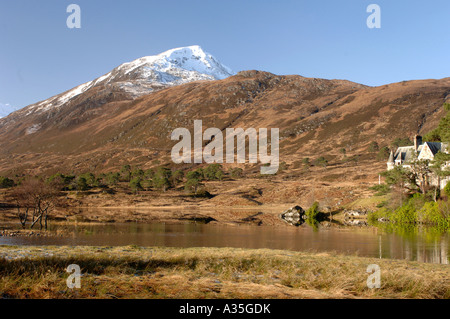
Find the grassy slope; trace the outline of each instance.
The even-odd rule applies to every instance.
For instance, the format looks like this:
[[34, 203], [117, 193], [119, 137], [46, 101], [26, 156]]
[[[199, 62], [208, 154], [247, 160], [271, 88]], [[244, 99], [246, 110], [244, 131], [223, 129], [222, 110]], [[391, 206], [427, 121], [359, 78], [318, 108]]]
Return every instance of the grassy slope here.
[[[222, 248], [200, 248], [178, 249], [173, 248], [107, 247], [9, 247], [1, 246], [0, 251], [0, 295], [5, 298], [446, 298], [450, 298], [450, 282], [448, 265], [427, 264], [415, 262], [326, 254], [268, 250], [254, 250]], [[66, 266], [77, 263], [82, 269], [81, 289], [70, 290], [66, 286]], [[381, 268], [381, 289], [367, 289], [366, 282], [369, 275], [366, 270], [369, 264], [378, 264]]]

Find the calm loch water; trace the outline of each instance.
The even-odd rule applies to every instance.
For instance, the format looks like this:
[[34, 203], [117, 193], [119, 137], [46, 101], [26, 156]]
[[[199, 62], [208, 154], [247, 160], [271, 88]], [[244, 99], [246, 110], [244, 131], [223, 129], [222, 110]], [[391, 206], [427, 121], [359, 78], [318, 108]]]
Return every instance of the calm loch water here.
[[351, 227], [344, 229], [330, 227], [314, 229], [306, 225], [299, 227], [231, 226], [196, 224], [192, 223], [184, 224], [172, 224], [156, 223], [154, 224], [113, 224], [105, 225], [57, 226], [67, 228], [70, 235], [66, 237], [50, 237], [46, 238], [32, 237], [0, 237], [0, 245], [79, 245], [112, 246], [134, 245], [143, 246], [188, 247], [225, 247], [248, 248], [263, 248], [302, 251], [335, 252], [369, 257], [403, 259], [433, 263], [450, 264], [449, 233], [440, 233], [436, 231], [424, 229], [396, 230], [383, 230], [371, 227], [367, 228]]

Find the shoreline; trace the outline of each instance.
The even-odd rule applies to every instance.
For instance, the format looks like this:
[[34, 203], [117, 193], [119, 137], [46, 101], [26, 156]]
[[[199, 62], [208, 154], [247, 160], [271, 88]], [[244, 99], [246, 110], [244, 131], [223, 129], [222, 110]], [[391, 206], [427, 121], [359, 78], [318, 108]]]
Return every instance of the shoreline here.
[[[285, 222], [278, 217], [285, 210], [292, 206], [288, 205], [236, 206], [218, 206], [210, 207], [201, 205], [183, 206], [172, 205], [168, 206], [86, 206], [62, 208], [58, 206], [51, 214], [48, 222], [53, 224], [60, 223], [127, 223], [131, 222], [144, 223], [167, 222], [183, 223], [184, 222], [206, 220], [206, 223], [225, 224], [231, 225], [236, 224], [260, 225], [275, 226], [286, 226]], [[4, 211], [0, 216], [0, 222], [5, 223], [19, 223], [16, 212], [10, 209]]]
[[[258, 206], [218, 206], [210, 207], [201, 205], [183, 206], [172, 205], [168, 206], [86, 206], [66, 208], [56, 207], [49, 220], [49, 226], [101, 225], [120, 224], [128, 224], [132, 223], [143, 224], [165, 223], [172, 224], [185, 224], [194, 223], [215, 225], [238, 226], [244, 225], [257, 227], [264, 226], [279, 228], [296, 228], [280, 217], [281, 213], [296, 205], [290, 204], [266, 204]], [[30, 236], [30, 235], [47, 237], [52, 235], [53, 230], [40, 230], [37, 224], [33, 229], [29, 229], [30, 219], [25, 230], [21, 227], [15, 211], [5, 210], [0, 216], [0, 236], [9, 236], [9, 232], [14, 236]], [[332, 220], [322, 221], [321, 226], [347, 229], [355, 229], [363, 226], [344, 224], [344, 213], [333, 215]], [[356, 220], [367, 221], [367, 218], [357, 218]], [[58, 232], [55, 236], [62, 236]]]

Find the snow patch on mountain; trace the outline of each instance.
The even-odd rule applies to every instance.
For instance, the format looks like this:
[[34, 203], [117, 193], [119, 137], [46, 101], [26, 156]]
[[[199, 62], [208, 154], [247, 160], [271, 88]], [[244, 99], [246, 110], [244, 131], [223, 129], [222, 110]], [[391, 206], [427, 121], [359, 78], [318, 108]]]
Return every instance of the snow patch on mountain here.
[[9, 104], [4, 104], [0, 103], [0, 118], [2, 118], [7, 116], [11, 113], [17, 110], [19, 108], [14, 107]]
[[217, 80], [226, 78], [234, 74], [229, 68], [223, 65], [210, 54], [203, 51], [200, 46], [192, 46], [173, 49], [155, 56], [143, 57], [132, 62], [124, 64], [118, 68], [125, 70], [125, 74], [129, 74], [138, 71], [144, 77], [151, 77], [154, 71], [162, 75], [164, 74], [169, 75], [169, 79], [161, 79], [165, 82], [173, 82], [177, 77], [182, 75], [187, 72], [189, 75], [194, 76], [194, 74], [207, 76]]
[[51, 98], [31, 106], [26, 115], [33, 113], [46, 111], [52, 108], [60, 107], [61, 106], [68, 102], [73, 98], [85, 92], [94, 86], [94, 81], [92, 81], [81, 85], [60, 95]]
[[26, 135], [34, 134], [35, 133], [40, 130], [41, 126], [40, 124], [33, 124], [32, 126], [26, 129]]
[[147, 94], [160, 89], [192, 82], [206, 80], [221, 80], [236, 74], [232, 70], [222, 64], [210, 54], [206, 52], [198, 45], [192, 46], [172, 49], [157, 55], [144, 57], [138, 59], [121, 65], [110, 72], [102, 76], [97, 79], [86, 83], [66, 92], [36, 104], [30, 106], [27, 111], [27, 115], [34, 113], [41, 112], [60, 107], [69, 102], [77, 96], [96, 86], [103, 85], [111, 85], [112, 87], [120, 89], [129, 94], [134, 98]]

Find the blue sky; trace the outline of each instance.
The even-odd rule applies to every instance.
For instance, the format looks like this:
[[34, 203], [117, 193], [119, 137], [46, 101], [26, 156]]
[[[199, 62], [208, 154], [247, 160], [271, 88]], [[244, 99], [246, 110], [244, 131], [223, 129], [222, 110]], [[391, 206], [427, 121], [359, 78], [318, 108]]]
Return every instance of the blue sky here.
[[[293, 74], [331, 79], [345, 79], [373, 86], [406, 80], [450, 77], [450, 0], [419, 1], [415, 0], [341, 0], [293, 1], [241, 0], [176, 0], [168, 1], [136, 0], [118, 1], [96, 0], [16, 0], [0, 2], [0, 104], [10, 104], [16, 107], [22, 107], [62, 92], [107, 73], [116, 66], [143, 56], [154, 55], [172, 48], [197, 44], [235, 71], [257, 69], [279, 74]], [[68, 29], [66, 8], [73, 2], [81, 7], [82, 29]], [[372, 2], [381, 6], [381, 29], [369, 29], [365, 23], [369, 14], [366, 9]]]

